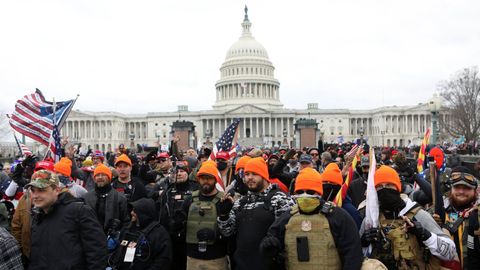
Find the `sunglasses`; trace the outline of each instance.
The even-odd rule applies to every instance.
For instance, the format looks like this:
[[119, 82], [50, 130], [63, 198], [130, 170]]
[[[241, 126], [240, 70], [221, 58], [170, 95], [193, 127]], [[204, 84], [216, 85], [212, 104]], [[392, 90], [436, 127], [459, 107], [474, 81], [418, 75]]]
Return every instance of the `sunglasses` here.
[[315, 195], [316, 192], [312, 190], [299, 190], [294, 193], [297, 195], [305, 194], [305, 193], [309, 195]]
[[320, 154], [316, 153], [310, 153], [311, 156], [318, 156]]
[[472, 175], [468, 173], [458, 172], [454, 172], [450, 174], [450, 179], [452, 182], [456, 182], [462, 180], [466, 180], [467, 182], [471, 182], [472, 184], [476, 183], [476, 178]]

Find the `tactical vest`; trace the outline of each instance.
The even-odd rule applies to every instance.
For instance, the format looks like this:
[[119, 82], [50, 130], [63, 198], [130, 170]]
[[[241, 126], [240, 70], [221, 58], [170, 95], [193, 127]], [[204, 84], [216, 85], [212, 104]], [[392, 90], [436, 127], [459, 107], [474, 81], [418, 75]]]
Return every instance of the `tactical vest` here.
[[[292, 215], [288, 223], [285, 227], [285, 249], [287, 253], [286, 263], [287, 269], [341, 269], [342, 265], [327, 219], [323, 213], [309, 215], [299, 214], [297, 206], [294, 206], [291, 211]], [[300, 237], [306, 237], [308, 240], [309, 261], [299, 261], [297, 248], [297, 242]]]
[[[215, 239], [218, 231], [217, 222], [217, 211], [216, 204], [220, 201], [223, 196], [223, 192], [217, 192], [214, 198], [210, 201], [199, 201], [199, 190], [192, 192], [192, 202], [189, 208], [186, 230], [186, 242], [190, 244], [198, 244], [197, 232], [203, 229], [212, 229], [215, 233]], [[210, 245], [214, 244], [215, 240], [211, 240], [206, 243]]]
[[[462, 215], [458, 214], [458, 218], [454, 219], [450, 217], [450, 213], [446, 212], [445, 215], [445, 224], [450, 234], [451, 238], [455, 243], [457, 251], [462, 268], [465, 267], [465, 261], [467, 258], [467, 246], [469, 245], [468, 241], [470, 228], [469, 227], [469, 218], [466, 218]], [[480, 205], [475, 206], [470, 214], [477, 214], [478, 224], [480, 224]], [[474, 228], [472, 237], [480, 237], [480, 228]], [[469, 243], [472, 245], [474, 243]], [[470, 240], [473, 241], [473, 239]]]
[[[380, 213], [380, 225], [389, 242], [384, 244], [385, 249], [381, 252], [377, 254], [379, 260], [389, 265], [392, 265], [388, 262], [394, 262], [397, 269], [442, 269], [440, 265], [440, 260], [430, 254], [429, 250], [419, 246], [419, 242], [415, 236], [405, 231], [404, 226], [406, 222], [401, 219], [386, 219], [384, 215]], [[416, 215], [418, 211], [422, 209], [419, 205], [409, 210], [405, 215], [411, 220]]]

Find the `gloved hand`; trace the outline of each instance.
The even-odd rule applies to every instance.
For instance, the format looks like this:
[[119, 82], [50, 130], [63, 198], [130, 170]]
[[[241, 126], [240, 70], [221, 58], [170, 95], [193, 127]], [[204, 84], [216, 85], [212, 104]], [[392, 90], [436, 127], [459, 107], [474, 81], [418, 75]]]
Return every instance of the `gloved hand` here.
[[430, 232], [424, 228], [423, 227], [421, 223], [417, 221], [412, 221], [410, 222], [414, 225], [408, 228], [408, 232], [414, 234], [419, 240], [424, 241], [431, 237], [431, 232]]
[[228, 217], [229, 214], [231, 209], [232, 209], [233, 205], [232, 201], [229, 199], [227, 198], [225, 199], [217, 205], [218, 216], [224, 217]]
[[366, 247], [372, 244], [380, 242], [381, 238], [380, 232], [379, 228], [372, 228], [367, 230], [366, 230], [361, 237], [361, 243], [363, 247]]
[[288, 161], [290, 159], [296, 154], [296, 150], [295, 149], [291, 149], [284, 155], [283, 159]]
[[37, 159], [36, 155], [31, 155], [27, 156], [22, 162], [22, 165], [24, 168], [28, 166], [35, 166], [35, 164], [37, 160]]
[[281, 248], [281, 244], [280, 240], [276, 237], [272, 235], [266, 235], [262, 240], [260, 244], [260, 251], [264, 256], [269, 257], [273, 257], [277, 255], [280, 252]]

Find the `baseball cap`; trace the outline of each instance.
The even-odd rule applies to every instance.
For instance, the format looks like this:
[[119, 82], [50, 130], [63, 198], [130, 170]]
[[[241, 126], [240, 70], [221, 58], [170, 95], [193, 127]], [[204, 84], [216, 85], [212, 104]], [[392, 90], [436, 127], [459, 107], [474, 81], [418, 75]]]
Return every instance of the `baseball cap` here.
[[228, 152], [223, 151], [219, 151], [216, 155], [215, 159], [219, 159], [228, 160], [230, 159], [230, 156]]
[[369, 157], [367, 156], [362, 156], [361, 159], [360, 165], [363, 167], [364, 166], [370, 166]]
[[299, 161], [301, 163], [313, 163], [313, 160], [311, 155], [305, 154], [303, 155], [301, 155]]
[[58, 187], [59, 185], [59, 179], [57, 175], [53, 172], [48, 170], [38, 170], [32, 175], [30, 183], [28, 183], [25, 187], [25, 188], [32, 187], [40, 188], [42, 189], [51, 186]]
[[453, 168], [450, 176], [450, 180], [452, 184], [452, 186], [460, 185], [464, 185], [475, 189], [477, 186], [477, 180], [470, 172], [466, 167], [462, 166], [458, 166], [454, 168]]

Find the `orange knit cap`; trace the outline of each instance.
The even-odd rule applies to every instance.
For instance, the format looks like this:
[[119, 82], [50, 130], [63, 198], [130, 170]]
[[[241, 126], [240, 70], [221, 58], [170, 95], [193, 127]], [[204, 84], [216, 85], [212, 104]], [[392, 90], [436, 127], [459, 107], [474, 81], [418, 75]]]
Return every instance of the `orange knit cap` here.
[[397, 172], [392, 168], [388, 166], [383, 165], [378, 169], [376, 171], [374, 177], [374, 181], [375, 187], [376, 187], [381, 184], [392, 184], [396, 186], [397, 191], [401, 192], [401, 185], [399, 176]]
[[98, 174], [103, 174], [107, 175], [110, 180], [111, 180], [112, 176], [112, 172], [111, 171], [108, 167], [103, 164], [100, 164], [95, 168], [94, 173], [94, 177]]
[[316, 192], [321, 195], [323, 194], [323, 189], [321, 175], [315, 170], [312, 168], [308, 167], [303, 169], [302, 169], [298, 175], [295, 181], [295, 192], [299, 191], [300, 190], [312, 190]]
[[248, 160], [245, 166], [245, 173], [250, 172], [254, 173], [261, 176], [261, 177], [267, 181], [269, 181], [269, 178], [268, 167], [265, 161], [262, 157], [258, 157]]
[[215, 162], [203, 162], [197, 174], [197, 178], [198, 177], [202, 175], [207, 175], [211, 176], [215, 178], [217, 182], [221, 182], [219, 175], [218, 169], [217, 168]]
[[243, 169], [244, 169], [246, 164], [251, 158], [250, 156], [246, 155], [244, 156], [243, 156], [237, 161], [236, 165], [235, 172], [238, 172], [238, 170]]
[[61, 158], [60, 161], [55, 164], [54, 165], [54, 170], [56, 173], [60, 173], [66, 176], [70, 177], [71, 175], [71, 169], [72, 163], [70, 159], [63, 157], [65, 158]]
[[132, 166], [132, 163], [130, 159], [127, 155], [124, 154], [120, 155], [120, 156], [116, 158], [115, 162], [115, 166], [117, 166], [118, 163], [121, 162], [127, 163], [128, 165]]
[[322, 175], [321, 173], [321, 178], [322, 182], [330, 182], [337, 185], [342, 185], [343, 183], [343, 178], [340, 170], [337, 164], [335, 163], [331, 163], [329, 164], [328, 164], [323, 173]]

